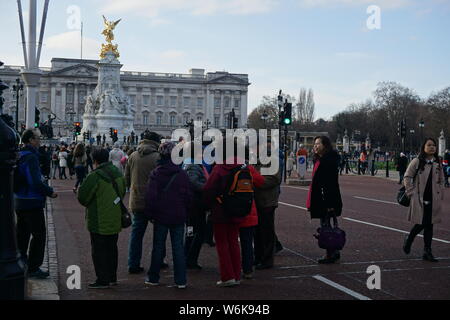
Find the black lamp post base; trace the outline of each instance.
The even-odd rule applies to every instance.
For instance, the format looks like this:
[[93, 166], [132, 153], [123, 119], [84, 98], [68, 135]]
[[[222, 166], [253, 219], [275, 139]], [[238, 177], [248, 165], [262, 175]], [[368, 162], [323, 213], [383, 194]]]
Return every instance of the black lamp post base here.
[[22, 300], [26, 299], [27, 289], [27, 283], [25, 275], [27, 268], [25, 264], [19, 259], [12, 261], [0, 261], [0, 300]]

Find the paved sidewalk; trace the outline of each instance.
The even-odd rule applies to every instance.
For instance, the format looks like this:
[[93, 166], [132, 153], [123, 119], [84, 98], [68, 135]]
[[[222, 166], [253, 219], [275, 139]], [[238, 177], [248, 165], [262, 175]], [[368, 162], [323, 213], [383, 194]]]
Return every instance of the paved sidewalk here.
[[44, 270], [48, 270], [51, 276], [47, 279], [28, 279], [28, 293], [27, 300], [60, 300], [58, 289], [58, 269], [57, 252], [55, 230], [53, 219], [53, 207], [52, 200], [48, 198], [45, 210], [47, 229], [47, 237], [46, 246], [43, 265], [40, 267]]

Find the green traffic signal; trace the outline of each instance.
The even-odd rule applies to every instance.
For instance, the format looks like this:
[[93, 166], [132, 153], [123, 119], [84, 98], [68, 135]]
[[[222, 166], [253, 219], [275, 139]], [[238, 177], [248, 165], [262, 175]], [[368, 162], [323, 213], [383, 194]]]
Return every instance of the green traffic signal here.
[[284, 119], [284, 124], [289, 125], [291, 124], [291, 119], [287, 118]]

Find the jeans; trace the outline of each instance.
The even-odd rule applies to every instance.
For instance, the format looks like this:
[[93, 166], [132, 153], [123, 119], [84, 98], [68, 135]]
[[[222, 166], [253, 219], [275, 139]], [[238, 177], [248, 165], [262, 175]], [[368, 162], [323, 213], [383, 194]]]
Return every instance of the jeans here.
[[247, 227], [241, 228], [239, 232], [240, 234], [241, 253], [242, 257], [242, 265], [243, 273], [246, 274], [253, 272], [254, 253], [253, 246], [253, 239], [254, 235], [255, 227]]
[[186, 285], [186, 261], [184, 251], [184, 240], [185, 228], [184, 224], [176, 225], [166, 225], [155, 222], [154, 225], [153, 244], [151, 264], [148, 274], [149, 281], [155, 283], [159, 283], [160, 275], [159, 275], [165, 252], [165, 244], [168, 232], [170, 231], [174, 269], [174, 277], [176, 285]]
[[75, 186], [76, 189], [83, 181], [86, 175], [85, 167], [83, 166], [76, 166], [75, 169], [77, 180]]
[[399, 179], [400, 179], [399, 183], [401, 184], [403, 182], [404, 174], [405, 176], [405, 171], [399, 171]]
[[185, 253], [187, 261], [187, 266], [193, 266], [198, 264], [198, 259], [205, 236], [206, 222], [206, 217], [205, 212], [201, 210], [197, 210], [197, 211], [193, 213], [193, 217], [189, 218], [189, 222], [188, 225], [193, 227], [193, 235], [190, 237], [186, 237], [185, 248]]
[[[20, 253], [23, 258], [28, 260], [28, 272], [31, 273], [37, 271], [43, 262], [46, 242], [46, 228], [44, 212], [44, 208], [37, 208], [39, 209], [23, 210], [16, 210], [17, 218], [17, 240]], [[32, 237], [30, 243], [30, 235]], [[29, 248], [29, 255], [27, 254]]]
[[143, 212], [134, 212], [133, 215], [132, 228], [129, 242], [128, 268], [136, 268], [140, 267], [141, 260], [142, 254], [142, 246], [143, 240], [148, 223], [148, 219]]
[[63, 179], [63, 175], [65, 179], [67, 179], [66, 172], [66, 167], [60, 167], [59, 170], [59, 178], [62, 179]]
[[91, 241], [92, 257], [97, 278], [96, 282], [103, 285], [107, 285], [111, 282], [117, 282], [118, 251], [117, 243], [118, 239], [118, 234], [112, 235], [103, 235], [91, 233]]

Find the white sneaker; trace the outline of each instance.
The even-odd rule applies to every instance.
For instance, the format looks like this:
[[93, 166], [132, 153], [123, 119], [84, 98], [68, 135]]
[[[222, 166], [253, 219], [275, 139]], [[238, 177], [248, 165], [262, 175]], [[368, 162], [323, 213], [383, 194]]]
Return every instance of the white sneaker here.
[[231, 279], [227, 281], [218, 281], [216, 284], [217, 286], [222, 287], [229, 287], [238, 285], [241, 282], [234, 280], [236, 279]]
[[158, 282], [156, 283], [148, 281], [150, 280], [145, 280], [144, 284], [150, 286], [159, 286], [159, 283]]

